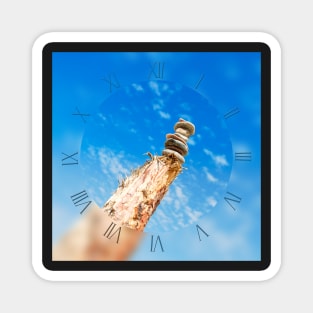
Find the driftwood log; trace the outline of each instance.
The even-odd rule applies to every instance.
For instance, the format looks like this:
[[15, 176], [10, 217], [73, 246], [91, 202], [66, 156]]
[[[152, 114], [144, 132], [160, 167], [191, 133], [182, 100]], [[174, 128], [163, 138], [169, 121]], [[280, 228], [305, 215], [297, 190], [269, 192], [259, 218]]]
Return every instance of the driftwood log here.
[[94, 204], [90, 205], [76, 225], [66, 234], [61, 239], [53, 249], [53, 260], [126, 260], [135, 250], [140, 240], [146, 225], [167, 192], [170, 186], [175, 179], [182, 171], [182, 165], [185, 161], [184, 157], [188, 152], [187, 139], [194, 134], [195, 128], [193, 124], [181, 119], [174, 125], [175, 134], [166, 134], [165, 148], [162, 152], [162, 156], [155, 156], [148, 152], [150, 159], [140, 167], [132, 171], [129, 176], [124, 179], [113, 194], [107, 201], [101, 209]]

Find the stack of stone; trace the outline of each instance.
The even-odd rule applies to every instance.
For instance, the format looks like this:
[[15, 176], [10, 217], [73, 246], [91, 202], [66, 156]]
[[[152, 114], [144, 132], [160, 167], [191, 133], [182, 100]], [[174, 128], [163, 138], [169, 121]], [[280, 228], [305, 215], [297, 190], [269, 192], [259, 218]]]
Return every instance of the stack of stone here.
[[170, 156], [174, 156], [182, 163], [186, 162], [185, 161], [184, 156], [187, 155], [188, 151], [187, 141], [189, 137], [193, 135], [195, 132], [195, 126], [191, 123], [181, 118], [180, 118], [178, 122], [174, 125], [175, 134], [167, 134], [166, 137], [167, 139], [165, 143], [165, 148], [162, 153], [163, 155]]

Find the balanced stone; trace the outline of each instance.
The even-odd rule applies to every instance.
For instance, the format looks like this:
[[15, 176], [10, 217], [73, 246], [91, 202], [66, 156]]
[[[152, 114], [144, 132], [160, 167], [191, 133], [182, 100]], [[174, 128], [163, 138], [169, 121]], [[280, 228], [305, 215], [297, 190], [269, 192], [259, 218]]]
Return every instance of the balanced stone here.
[[180, 118], [178, 122], [174, 125], [175, 134], [167, 134], [166, 137], [165, 148], [162, 153], [164, 155], [177, 157], [175, 158], [182, 163], [186, 162], [185, 161], [184, 157], [188, 152], [188, 147], [186, 143], [189, 137], [195, 133], [195, 126], [191, 123]]

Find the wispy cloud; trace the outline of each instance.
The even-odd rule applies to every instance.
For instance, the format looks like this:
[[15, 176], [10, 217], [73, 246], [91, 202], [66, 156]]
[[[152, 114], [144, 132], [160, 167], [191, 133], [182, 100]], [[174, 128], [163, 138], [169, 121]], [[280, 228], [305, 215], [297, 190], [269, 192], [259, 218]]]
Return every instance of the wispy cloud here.
[[210, 156], [213, 161], [214, 161], [215, 165], [220, 166], [229, 166], [229, 164], [227, 160], [225, 155], [217, 155], [215, 154], [211, 151], [207, 149], [203, 149], [204, 153], [209, 156]]
[[103, 174], [112, 176], [117, 177], [124, 176], [130, 173], [130, 171], [138, 166], [138, 164], [135, 164], [129, 161], [127, 157], [123, 151], [117, 153], [111, 149], [105, 148], [99, 148], [92, 146], [88, 146], [88, 159], [95, 160], [99, 161], [100, 167]]
[[161, 107], [160, 103], [155, 103], [152, 105], [153, 109], [153, 110], [157, 111], [161, 109]]
[[212, 207], [215, 207], [217, 203], [217, 201], [213, 196], [209, 196], [206, 200], [207, 204]]
[[185, 209], [185, 211], [187, 215], [189, 218], [189, 224], [191, 224], [197, 221], [198, 221], [198, 219], [202, 216], [202, 212], [201, 211], [197, 211], [192, 209], [188, 206], [186, 206]]
[[186, 195], [183, 191], [183, 190], [181, 186], [175, 186], [175, 190], [174, 188], [177, 199], [178, 197], [180, 201], [185, 204], [188, 202], [188, 197]]
[[161, 118], [166, 119], [170, 119], [171, 118], [170, 114], [162, 111], [158, 111], [158, 112], [161, 117]]
[[206, 174], [207, 178], [209, 181], [214, 183], [218, 181], [219, 180], [210, 173], [208, 171]]
[[136, 91], [143, 92], [144, 90], [144, 89], [141, 85], [137, 84], [135, 84], [135, 83], [131, 85]]
[[203, 169], [206, 175], [206, 177], [209, 182], [216, 183], [218, 182], [218, 180], [214, 175], [210, 173], [206, 167], [203, 168]]
[[161, 93], [159, 88], [159, 84], [158, 83], [154, 81], [150, 81], [149, 84], [150, 89], [158, 96], [161, 96]]

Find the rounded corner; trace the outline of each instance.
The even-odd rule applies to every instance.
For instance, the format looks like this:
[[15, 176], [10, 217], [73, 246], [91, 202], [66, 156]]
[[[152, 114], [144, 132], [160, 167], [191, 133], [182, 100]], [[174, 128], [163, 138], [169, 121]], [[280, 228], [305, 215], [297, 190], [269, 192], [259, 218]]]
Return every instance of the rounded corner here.
[[281, 53], [281, 45], [277, 37], [267, 32], [262, 32], [258, 33], [260, 34], [261, 43], [268, 47], [268, 48], [271, 52], [273, 49], [277, 52]]
[[46, 49], [46, 47], [50, 47], [48, 46], [55, 40], [53, 40], [55, 33], [51, 32], [46, 32], [48, 33], [43, 33], [37, 36], [34, 41], [32, 46], [32, 50], [33, 52], [38, 50], [42, 51]]
[[281, 267], [281, 263], [280, 261], [276, 261], [274, 262], [270, 261], [266, 267], [261, 272], [261, 276], [262, 276], [260, 280], [264, 281], [268, 281], [273, 279], [279, 274]]
[[45, 266], [44, 262], [40, 263], [33, 260], [32, 263], [32, 268], [34, 273], [41, 279], [45, 281], [53, 281], [53, 279], [51, 277], [51, 270]]

